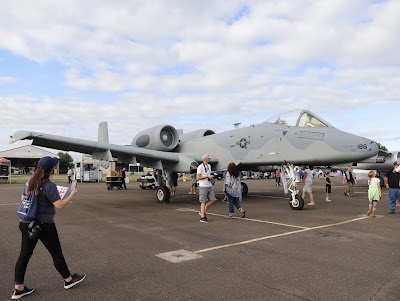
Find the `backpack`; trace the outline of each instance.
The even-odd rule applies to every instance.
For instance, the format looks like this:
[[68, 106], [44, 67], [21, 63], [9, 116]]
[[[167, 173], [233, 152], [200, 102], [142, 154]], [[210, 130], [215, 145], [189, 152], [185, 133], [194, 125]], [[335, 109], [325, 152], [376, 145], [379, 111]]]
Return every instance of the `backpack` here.
[[[23, 200], [20, 203], [17, 208], [17, 213], [18, 217], [22, 220], [31, 222], [36, 220], [36, 218], [38, 210], [38, 196], [33, 192], [35, 191], [32, 191], [25, 195]], [[27, 187], [27, 182], [25, 187]]]

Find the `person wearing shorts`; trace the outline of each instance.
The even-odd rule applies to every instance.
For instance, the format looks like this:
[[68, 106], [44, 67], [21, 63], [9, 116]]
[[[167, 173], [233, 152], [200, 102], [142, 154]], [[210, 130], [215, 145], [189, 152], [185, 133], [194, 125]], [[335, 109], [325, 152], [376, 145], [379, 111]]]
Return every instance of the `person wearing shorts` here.
[[200, 217], [200, 222], [207, 223], [209, 222], [206, 215], [207, 210], [211, 207], [216, 200], [213, 183], [213, 176], [211, 173], [211, 166], [209, 163], [211, 158], [209, 154], [204, 154], [202, 157], [203, 162], [199, 165], [197, 169], [197, 173], [196, 177], [199, 183], [199, 191], [200, 213], [199, 211]]
[[306, 192], [309, 194], [310, 198], [310, 203], [306, 204], [309, 205], [315, 205], [312, 189], [312, 182], [313, 176], [311, 171], [308, 166], [303, 167], [305, 168], [302, 178], [304, 183], [304, 185], [302, 193], [302, 197], [304, 200]]
[[196, 194], [197, 188], [197, 174], [195, 173], [194, 172], [191, 176], [191, 188], [189, 192], [187, 193], [190, 194]]

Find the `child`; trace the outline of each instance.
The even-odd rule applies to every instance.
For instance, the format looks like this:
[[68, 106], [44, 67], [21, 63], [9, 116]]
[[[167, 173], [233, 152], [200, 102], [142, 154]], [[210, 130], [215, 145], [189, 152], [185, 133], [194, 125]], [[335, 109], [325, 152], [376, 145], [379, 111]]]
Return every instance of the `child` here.
[[379, 179], [375, 177], [375, 172], [371, 170], [368, 174], [369, 179], [368, 182], [369, 186], [368, 193], [369, 205], [369, 209], [367, 213], [368, 217], [372, 212], [372, 217], [376, 217], [375, 211], [376, 211], [377, 202], [380, 200], [381, 196], [381, 190], [380, 181]]
[[330, 170], [329, 172], [328, 170], [325, 177], [326, 183], [326, 200], [327, 202], [331, 202], [332, 200], [330, 199], [331, 189]]

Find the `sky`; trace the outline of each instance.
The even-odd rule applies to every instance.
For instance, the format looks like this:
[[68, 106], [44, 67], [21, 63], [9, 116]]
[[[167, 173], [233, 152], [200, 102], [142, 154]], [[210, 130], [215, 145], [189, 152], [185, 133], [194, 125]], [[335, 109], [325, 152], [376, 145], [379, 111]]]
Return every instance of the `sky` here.
[[16, 0], [0, 1], [0, 151], [30, 144], [28, 140], [9, 144], [9, 137], [19, 129], [86, 139], [96, 140], [98, 123], [108, 121], [110, 143], [127, 145], [139, 131], [161, 124], [168, 124], [187, 132], [205, 128], [220, 132], [232, 129], [235, 122], [245, 126], [261, 123], [275, 115], [289, 111], [307, 109], [320, 116], [338, 129], [375, 140], [391, 150], [400, 150], [399, 114], [400, 110], [400, 1], [356, 0], [281, 0], [242, 1], [202, 0], [157, 0], [147, 1], [125, 0], [71, 0], [67, 1], [45, 0], [30, 1]]

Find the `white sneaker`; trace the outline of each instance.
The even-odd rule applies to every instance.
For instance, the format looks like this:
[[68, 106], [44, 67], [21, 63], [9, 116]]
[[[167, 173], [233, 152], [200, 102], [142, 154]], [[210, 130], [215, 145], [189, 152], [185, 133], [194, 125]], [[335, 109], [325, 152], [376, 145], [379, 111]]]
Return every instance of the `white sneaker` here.
[[188, 194], [192, 194], [192, 192], [188, 192]]

